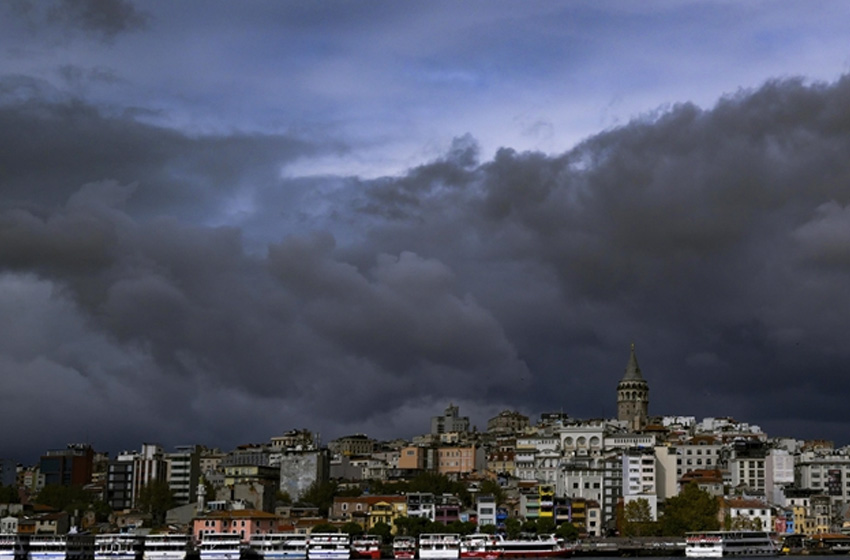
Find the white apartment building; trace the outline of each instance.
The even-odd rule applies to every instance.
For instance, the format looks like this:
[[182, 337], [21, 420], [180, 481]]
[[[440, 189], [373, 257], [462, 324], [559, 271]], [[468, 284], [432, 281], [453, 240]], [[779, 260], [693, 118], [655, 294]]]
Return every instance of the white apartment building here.
[[653, 521], [657, 519], [657, 493], [655, 472], [656, 462], [654, 448], [647, 449], [634, 449], [625, 451], [622, 456], [622, 471], [623, 485], [622, 489], [624, 504], [639, 499], [644, 499], [649, 503]]
[[535, 481], [555, 485], [558, 477], [558, 469], [561, 459], [560, 439], [556, 436], [534, 435], [517, 439], [514, 461], [516, 475], [518, 479], [526, 481]]
[[771, 449], [767, 454], [765, 460], [765, 493], [768, 504], [777, 505], [781, 505], [785, 503], [784, 494], [784, 488], [794, 484], [795, 465], [794, 456], [784, 449]]
[[733, 489], [743, 490], [750, 494], [757, 494], [764, 495], [766, 486], [766, 478], [765, 459], [768, 449], [758, 441], [736, 441], [731, 448], [727, 466], [730, 476], [730, 483]]
[[[761, 501], [752, 499], [744, 499], [732, 498], [734, 499], [724, 499], [723, 516], [729, 516], [729, 523], [732, 528], [751, 528], [772, 531], [773, 527], [771, 508]], [[744, 519], [747, 523], [742, 526], [740, 524]], [[754, 522], [754, 526], [749, 524]]]
[[795, 467], [795, 481], [798, 488], [812, 489], [830, 497], [832, 502], [840, 501], [846, 503], [850, 502], [850, 456], [840, 452], [805, 452], [799, 455]]
[[578, 456], [599, 456], [603, 450], [606, 433], [614, 430], [614, 426], [606, 422], [595, 422], [593, 423], [586, 423], [565, 425], [557, 428], [557, 434], [565, 457]]
[[723, 445], [713, 436], [704, 435], [693, 437], [681, 444], [676, 444], [671, 446], [675, 451], [677, 456], [676, 467], [676, 475], [678, 480], [685, 474], [693, 470], [716, 469], [722, 468], [721, 462]]
[[177, 446], [174, 452], [165, 454], [167, 469], [166, 478], [177, 505], [184, 505], [197, 502], [197, 490], [200, 479], [200, 446], [196, 445]]

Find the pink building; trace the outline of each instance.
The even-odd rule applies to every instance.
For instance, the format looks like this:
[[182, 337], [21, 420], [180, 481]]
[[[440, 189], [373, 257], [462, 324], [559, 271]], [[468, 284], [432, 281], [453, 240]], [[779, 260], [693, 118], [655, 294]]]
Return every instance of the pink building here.
[[437, 471], [439, 474], [452, 475], [460, 475], [472, 473], [476, 470], [476, 447], [473, 445], [469, 446], [462, 446], [440, 447], [438, 450], [438, 458]]
[[247, 543], [252, 535], [276, 532], [279, 520], [276, 515], [258, 510], [228, 510], [226, 511], [213, 511], [193, 520], [193, 535], [196, 541], [200, 541], [203, 535], [209, 533], [225, 533], [238, 534], [243, 542]]

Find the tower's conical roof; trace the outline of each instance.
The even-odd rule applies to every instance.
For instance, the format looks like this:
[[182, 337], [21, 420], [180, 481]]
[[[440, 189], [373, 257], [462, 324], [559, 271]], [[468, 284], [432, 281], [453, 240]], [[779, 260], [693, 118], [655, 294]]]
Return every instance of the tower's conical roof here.
[[631, 351], [629, 361], [622, 381], [644, 381], [636, 358], [634, 342], [631, 345]]

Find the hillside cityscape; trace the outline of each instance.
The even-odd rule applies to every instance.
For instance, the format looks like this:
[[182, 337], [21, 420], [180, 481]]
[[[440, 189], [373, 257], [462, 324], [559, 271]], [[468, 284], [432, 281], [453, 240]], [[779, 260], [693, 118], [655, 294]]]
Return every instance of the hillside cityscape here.
[[206, 530], [239, 530], [246, 539], [246, 525], [300, 533], [329, 525], [392, 534], [411, 531], [410, 520], [474, 528], [538, 527], [548, 530], [569, 526], [573, 536], [593, 539], [620, 535], [661, 534], [664, 518], [670, 519], [686, 494], [710, 497], [712, 522], [718, 528], [748, 528], [809, 538], [850, 535], [850, 447], [835, 448], [831, 442], [771, 437], [756, 426], [730, 418], [656, 417], [649, 414], [649, 384], [640, 370], [633, 344], [626, 369], [616, 388], [617, 418], [580, 420], [563, 413], [543, 413], [535, 423], [517, 411], [505, 410], [489, 420], [484, 432], [474, 428], [454, 403], [432, 418], [429, 431], [409, 440], [376, 441], [365, 434], [352, 434], [323, 444], [310, 429], [293, 429], [263, 443], [245, 444], [228, 451], [201, 445], [186, 445], [167, 450], [152, 442], [111, 457], [87, 444], [70, 444], [64, 449], [46, 451], [36, 465], [21, 465], [5, 458], [0, 462], [3, 490], [0, 506], [1, 533], [67, 532], [73, 527], [105, 531], [169, 526], [201, 536]]

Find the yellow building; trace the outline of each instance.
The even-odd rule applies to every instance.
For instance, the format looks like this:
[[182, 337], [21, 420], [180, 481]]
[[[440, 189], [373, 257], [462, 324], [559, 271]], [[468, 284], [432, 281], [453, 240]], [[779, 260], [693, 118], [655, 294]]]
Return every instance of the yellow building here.
[[540, 507], [539, 514], [539, 518], [543, 519], [547, 518], [552, 520], [554, 517], [554, 500], [555, 490], [553, 485], [541, 485], [539, 487], [539, 501]]

